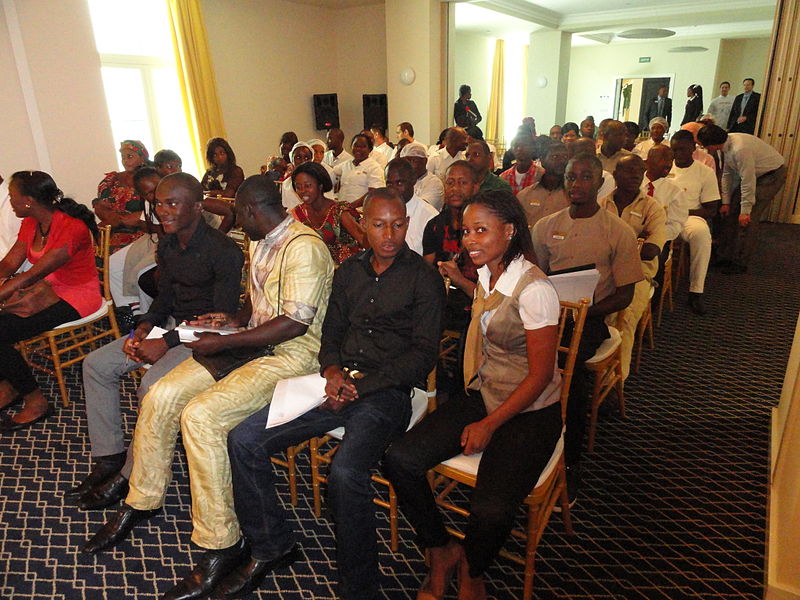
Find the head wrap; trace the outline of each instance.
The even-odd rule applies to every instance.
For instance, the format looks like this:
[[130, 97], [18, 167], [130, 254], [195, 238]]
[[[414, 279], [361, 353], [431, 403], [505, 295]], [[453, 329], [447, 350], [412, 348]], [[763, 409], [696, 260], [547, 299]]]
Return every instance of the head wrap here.
[[126, 147], [128, 147], [132, 150], [138, 155], [146, 162], [149, 160], [149, 152], [141, 141], [137, 140], [125, 140], [121, 142], [120, 149], [121, 150]]
[[307, 144], [313, 147], [314, 146], [321, 146], [327, 151], [328, 149], [327, 144], [323, 141], [320, 139], [312, 139], [307, 141]]
[[668, 130], [668, 124], [667, 120], [663, 117], [655, 117], [650, 120], [648, 125], [648, 129], [652, 129], [654, 124], [660, 124], [664, 127], [665, 131]]
[[410, 157], [427, 158], [427, 148], [422, 144], [418, 142], [411, 142], [402, 148], [400, 155], [401, 158]]
[[314, 152], [313, 147], [306, 142], [300, 141], [295, 144], [291, 149], [289, 155], [291, 161], [294, 162], [294, 155], [297, 149], [304, 147], [309, 149], [311, 153], [311, 157], [313, 161]]

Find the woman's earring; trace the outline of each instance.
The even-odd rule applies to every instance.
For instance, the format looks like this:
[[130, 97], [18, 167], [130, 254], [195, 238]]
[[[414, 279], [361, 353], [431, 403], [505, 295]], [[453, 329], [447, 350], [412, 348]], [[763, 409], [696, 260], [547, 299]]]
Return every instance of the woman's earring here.
[[23, 205], [26, 207], [24, 208], [28, 208], [28, 209], [32, 207], [30, 206], [32, 205], [28, 204]]

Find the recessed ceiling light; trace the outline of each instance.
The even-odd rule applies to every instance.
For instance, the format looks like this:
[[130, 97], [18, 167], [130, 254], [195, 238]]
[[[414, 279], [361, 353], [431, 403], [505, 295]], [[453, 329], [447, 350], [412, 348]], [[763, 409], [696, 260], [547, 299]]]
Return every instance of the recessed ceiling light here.
[[669, 37], [675, 35], [675, 31], [665, 29], [647, 28], [640, 28], [638, 29], [632, 29], [617, 34], [618, 37], [629, 39], [653, 39]]
[[704, 52], [708, 51], [708, 48], [700, 46], [681, 46], [677, 47], [669, 48], [668, 52], [673, 53], [691, 53]]

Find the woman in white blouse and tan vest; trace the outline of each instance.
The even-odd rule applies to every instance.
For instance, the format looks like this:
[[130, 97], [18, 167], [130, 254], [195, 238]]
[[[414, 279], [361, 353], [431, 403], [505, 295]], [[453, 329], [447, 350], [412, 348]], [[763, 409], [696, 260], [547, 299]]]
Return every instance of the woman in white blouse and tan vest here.
[[[429, 551], [430, 571], [418, 593], [417, 599], [442, 599], [454, 570], [459, 569], [459, 599], [486, 598], [482, 574], [494, 559], [509, 534], [517, 508], [535, 484], [555, 448], [562, 426], [559, 396], [562, 382], [556, 367], [559, 303], [555, 289], [534, 262], [534, 253], [525, 215], [514, 195], [505, 191], [486, 191], [469, 200], [463, 216], [463, 246], [480, 270], [466, 343], [464, 362], [465, 390], [451, 398], [390, 447], [386, 461], [387, 475], [396, 488], [404, 512], [416, 531], [419, 544]], [[483, 451], [477, 482], [471, 498], [470, 514], [463, 542], [455, 542], [447, 532], [425, 476], [429, 468], [458, 454], [472, 455]]]

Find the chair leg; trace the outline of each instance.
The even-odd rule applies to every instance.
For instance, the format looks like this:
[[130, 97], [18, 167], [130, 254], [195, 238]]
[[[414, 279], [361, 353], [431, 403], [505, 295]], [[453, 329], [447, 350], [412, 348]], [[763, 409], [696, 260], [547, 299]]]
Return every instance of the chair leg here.
[[618, 362], [615, 369], [617, 376], [616, 388], [619, 401], [619, 413], [621, 418], [625, 419], [625, 407], [624, 386], [624, 382], [622, 374], [622, 367], [621, 362]]
[[66, 387], [58, 348], [53, 335], [48, 335], [48, 341], [54, 367], [54, 371], [58, 382], [62, 402], [65, 407], [69, 406], [70, 402]]
[[290, 491], [290, 501], [292, 506], [297, 506], [297, 492], [296, 469], [296, 451], [295, 447], [289, 447], [286, 452], [287, 456], [288, 474], [288, 479]]
[[593, 452], [596, 430], [597, 426], [600, 391], [602, 383], [602, 378], [600, 373], [595, 373], [595, 377], [594, 386], [591, 404], [591, 410], [587, 449], [588, 452]]
[[393, 486], [390, 482], [388, 486], [389, 510], [390, 532], [390, 547], [393, 552], [398, 552], [399, 546], [398, 521], [398, 515], [397, 496]]
[[321, 493], [320, 476], [319, 474], [320, 468], [318, 455], [319, 451], [319, 438], [311, 438], [310, 447], [312, 482], [312, 487], [314, 506], [314, 514], [317, 518], [321, 516]]
[[652, 310], [650, 313], [650, 317], [647, 324], [647, 328], [649, 336], [649, 347], [651, 350], [655, 348], [654, 337], [654, 332], [653, 321]]

